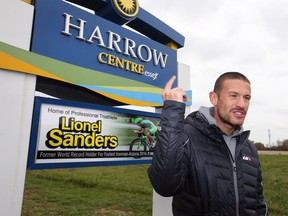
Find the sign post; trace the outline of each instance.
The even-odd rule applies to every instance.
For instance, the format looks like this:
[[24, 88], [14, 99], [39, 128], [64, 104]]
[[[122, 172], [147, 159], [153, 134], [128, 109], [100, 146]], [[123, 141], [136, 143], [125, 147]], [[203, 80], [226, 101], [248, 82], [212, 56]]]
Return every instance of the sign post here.
[[[0, 173], [1, 171], [0, 196], [1, 201], [0, 203], [1, 215], [6, 216], [10, 216], [21, 215], [21, 210], [25, 179], [27, 159], [33, 106], [36, 79], [36, 75], [22, 74], [14, 70], [8, 71], [0, 68], [0, 86], [1, 96], [0, 117], [1, 121], [0, 128], [0, 141], [2, 148], [0, 159]], [[5, 0], [0, 2], [0, 28], [2, 29], [0, 35], [0, 41], [22, 48], [29, 51], [33, 17], [33, 7], [30, 5], [18, 0]], [[0, 57], [0, 62], [5, 61]]]

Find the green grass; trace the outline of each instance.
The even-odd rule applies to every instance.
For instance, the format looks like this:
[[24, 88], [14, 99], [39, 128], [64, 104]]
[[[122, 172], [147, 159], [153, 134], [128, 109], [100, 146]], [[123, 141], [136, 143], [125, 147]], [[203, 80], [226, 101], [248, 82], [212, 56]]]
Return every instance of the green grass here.
[[[91, 216], [95, 215], [100, 216], [147, 216], [152, 215], [152, 189], [147, 174], [147, 169], [148, 165], [132, 165], [128, 166], [101, 167], [85, 168], [80, 168], [41, 170], [28, 170], [26, 176], [25, 189], [22, 210], [22, 216], [61, 216]], [[269, 206], [269, 215], [276, 216], [284, 216], [288, 215], [288, 155], [260, 155], [264, 182], [264, 192], [266, 200]]]
[[262, 173], [264, 185], [264, 192], [265, 198], [269, 208], [269, 215], [276, 216], [284, 216], [288, 215], [288, 155], [260, 155], [262, 166]]
[[131, 165], [127, 166], [103, 167], [66, 169], [38, 170], [27, 171], [24, 197], [22, 211], [22, 215], [37, 216], [44, 215], [50, 216], [54, 215], [73, 216], [91, 216], [95, 215], [108, 216], [132, 216], [137, 215], [141, 216], [152, 215], [152, 189], [146, 172], [148, 165]]

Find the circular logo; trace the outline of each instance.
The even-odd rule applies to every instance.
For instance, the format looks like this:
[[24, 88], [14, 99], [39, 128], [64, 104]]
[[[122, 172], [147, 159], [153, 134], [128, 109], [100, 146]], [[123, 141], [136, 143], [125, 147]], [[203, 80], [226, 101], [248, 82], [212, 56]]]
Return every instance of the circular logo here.
[[137, 14], [139, 10], [139, 5], [138, 0], [113, 0], [113, 2], [116, 8], [120, 14], [126, 17], [131, 18], [137, 15]]

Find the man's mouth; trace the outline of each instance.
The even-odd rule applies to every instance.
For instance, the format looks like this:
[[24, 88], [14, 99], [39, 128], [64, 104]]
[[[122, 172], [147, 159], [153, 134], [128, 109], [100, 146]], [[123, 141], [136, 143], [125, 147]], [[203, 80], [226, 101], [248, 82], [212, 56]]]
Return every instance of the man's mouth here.
[[246, 113], [247, 112], [240, 110], [242, 111], [237, 110], [235, 111], [233, 111], [233, 112], [236, 117], [240, 117], [241, 118], [245, 117]]

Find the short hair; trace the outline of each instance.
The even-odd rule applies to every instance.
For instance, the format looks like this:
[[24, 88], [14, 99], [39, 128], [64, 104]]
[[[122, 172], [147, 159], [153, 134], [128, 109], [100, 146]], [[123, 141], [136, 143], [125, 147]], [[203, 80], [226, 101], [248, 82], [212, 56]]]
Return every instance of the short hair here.
[[220, 75], [216, 81], [214, 86], [214, 90], [213, 91], [217, 94], [219, 94], [222, 88], [224, 81], [234, 79], [242, 80], [250, 84], [251, 84], [248, 78], [244, 75], [238, 72], [226, 72], [221, 75]]

